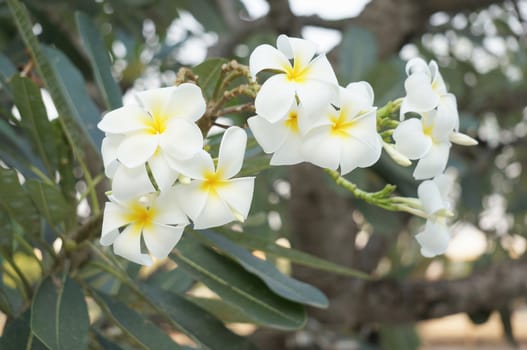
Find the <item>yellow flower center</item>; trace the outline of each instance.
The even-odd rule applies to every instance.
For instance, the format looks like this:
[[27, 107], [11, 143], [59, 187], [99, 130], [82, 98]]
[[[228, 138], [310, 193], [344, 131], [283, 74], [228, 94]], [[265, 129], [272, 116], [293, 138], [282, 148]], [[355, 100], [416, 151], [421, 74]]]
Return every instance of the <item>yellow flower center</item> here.
[[308, 66], [303, 67], [298, 64], [299, 60], [295, 59], [294, 60], [292, 68], [290, 65], [289, 65], [283, 68], [285, 69], [286, 75], [288, 81], [293, 82], [301, 83], [305, 81], [306, 80], [310, 70], [310, 67]]
[[285, 121], [285, 126], [289, 129], [294, 133], [298, 133], [299, 132], [298, 121], [298, 115], [296, 111], [291, 111], [293, 112], [290, 112], [288, 117]]
[[151, 115], [151, 119], [150, 117], [145, 123], [147, 127], [147, 132], [154, 135], [157, 134], [161, 134], [166, 130], [167, 126], [167, 120], [169, 119], [156, 113]]
[[129, 212], [127, 213], [126, 220], [132, 224], [136, 228], [140, 231], [145, 227], [151, 226], [155, 217], [157, 213], [155, 209], [151, 207], [147, 207], [137, 202], [132, 204], [129, 208]]
[[207, 171], [204, 176], [204, 180], [201, 185], [201, 190], [208, 192], [212, 194], [217, 195], [217, 190], [227, 184], [227, 181], [224, 180], [222, 175], [221, 172], [213, 172]]
[[330, 118], [331, 124], [332, 122], [331, 129], [331, 133], [333, 136], [344, 137], [349, 137], [349, 130], [354, 126], [354, 121], [347, 120], [347, 114], [345, 110], [341, 108], [338, 115]]

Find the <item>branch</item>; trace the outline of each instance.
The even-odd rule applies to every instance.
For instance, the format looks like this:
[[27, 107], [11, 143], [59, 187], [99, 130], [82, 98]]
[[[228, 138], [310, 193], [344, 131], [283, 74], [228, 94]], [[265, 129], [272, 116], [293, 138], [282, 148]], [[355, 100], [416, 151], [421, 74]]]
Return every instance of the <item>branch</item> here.
[[383, 279], [378, 281], [353, 281], [348, 301], [350, 306], [348, 310], [350, 325], [356, 326], [361, 324], [373, 322], [410, 322], [440, 317], [457, 313], [495, 310], [507, 305], [515, 298], [525, 296], [527, 292], [527, 280], [525, 276], [527, 272], [527, 259], [507, 261], [473, 273], [469, 277], [453, 280], [428, 281], [424, 280], [408, 280], [400, 281]]

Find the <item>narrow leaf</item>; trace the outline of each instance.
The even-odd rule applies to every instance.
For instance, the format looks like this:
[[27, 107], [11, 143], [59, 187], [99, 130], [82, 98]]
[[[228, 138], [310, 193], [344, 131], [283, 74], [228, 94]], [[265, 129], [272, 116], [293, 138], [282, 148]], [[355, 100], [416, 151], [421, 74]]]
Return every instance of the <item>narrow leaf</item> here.
[[178, 350], [182, 348], [160, 329], [146, 318], [129, 308], [124, 304], [114, 300], [110, 297], [92, 292], [92, 294], [99, 305], [114, 322], [129, 337], [141, 345], [145, 349], [168, 350]]
[[264, 238], [257, 236], [254, 234], [234, 232], [229, 230], [221, 229], [219, 232], [233, 241], [247, 248], [262, 251], [274, 257], [286, 258], [292, 262], [301, 265], [310, 267], [317, 269], [344, 275], [354, 277], [367, 279], [370, 276], [362, 272], [346, 267], [292, 248], [287, 248], [279, 245]]
[[218, 320], [212, 315], [201, 308], [174, 293], [148, 287], [149, 286], [143, 285], [142, 290], [156, 306], [166, 312], [170, 320], [174, 325], [193, 339], [202, 345], [204, 349], [215, 350], [221, 350], [225, 349], [234, 350], [250, 350], [256, 348], [245, 339], [233, 333], [229, 330]]
[[66, 279], [64, 286], [60, 293], [57, 308], [57, 342], [60, 350], [79, 349], [83, 349], [87, 348], [88, 343], [89, 319], [87, 307], [83, 293], [79, 285], [73, 279]]
[[234, 307], [247, 316], [255, 323], [279, 329], [297, 329], [303, 326], [306, 320], [306, 315], [302, 306], [282, 298], [271, 291], [260, 279], [244, 270], [241, 266], [186, 237], [179, 243], [178, 248], [172, 256], [178, 265], [219, 295], [224, 301]]
[[83, 294], [79, 286], [72, 279], [66, 279], [63, 287], [51, 277], [47, 277], [39, 287], [34, 298], [31, 310], [31, 328], [34, 334], [49, 348], [53, 350], [86, 349], [88, 342], [89, 321], [87, 308]]
[[122, 106], [122, 95], [120, 89], [112, 75], [111, 64], [110, 58], [100, 34], [97, 30], [95, 24], [91, 18], [82, 12], [77, 12], [75, 17], [81, 41], [90, 61], [91, 67], [94, 73], [95, 79], [101, 93], [108, 109], [115, 109]]
[[11, 95], [9, 83], [9, 79], [18, 72], [16, 68], [10, 60], [5, 55], [0, 53], [0, 82], [3, 87], [8, 93], [10, 95]]
[[82, 75], [65, 54], [58, 50], [51, 47], [43, 47], [43, 51], [48, 59], [55, 76], [57, 77], [58, 88], [74, 118], [77, 124], [82, 125], [84, 129], [88, 132], [91, 138], [91, 142], [97, 146], [102, 142], [103, 133], [97, 129], [96, 125], [100, 120], [100, 113], [97, 107], [89, 95]]
[[[85, 129], [74, 119], [77, 111], [72, 108], [64, 92], [64, 88], [58, 78], [58, 75], [49, 62], [32, 30], [33, 26], [27, 9], [21, 1], [17, 0], [7, 0], [7, 4], [13, 16], [14, 21], [20, 34], [32, 57], [40, 77], [44, 82], [46, 88], [50, 94], [59, 113], [59, 120], [68, 140], [69, 145], [73, 149], [75, 154], [80, 157], [84, 155], [91, 156], [98, 154], [98, 150], [94, 143], [90, 141]], [[101, 168], [102, 164], [94, 164], [94, 168]], [[60, 71], [61, 67], [56, 67]]]
[[54, 176], [57, 165], [56, 147], [53, 129], [47, 115], [46, 109], [42, 100], [40, 90], [30, 79], [16, 75], [11, 82], [14, 98], [14, 102], [20, 113], [21, 119], [20, 124], [25, 131], [32, 143], [34, 149], [43, 163], [50, 177]]
[[57, 314], [56, 309], [58, 298], [58, 291], [51, 277], [47, 277], [39, 287], [34, 298], [31, 310], [31, 328], [34, 334], [51, 350], [59, 349], [56, 334], [57, 330], [56, 319]]
[[19, 350], [23, 349], [34, 350], [46, 350], [47, 348], [31, 333], [30, 324], [30, 312], [26, 311], [23, 315], [16, 319], [12, 319], [8, 320], [0, 340], [0, 349], [5, 350]]
[[47, 220], [51, 227], [55, 228], [67, 220], [70, 216], [76, 213], [72, 211], [72, 207], [67, 202], [59, 188], [52, 185], [35, 180], [28, 180], [26, 184], [28, 192], [39, 211]]
[[230, 257], [237, 261], [243, 268], [259, 277], [275, 293], [287, 299], [304, 304], [322, 308], [326, 308], [329, 302], [326, 296], [318, 289], [310, 285], [285, 275], [278, 270], [272, 263], [255, 257], [250, 252], [222, 236], [211, 230], [203, 230], [195, 233], [204, 238]]
[[26, 233], [31, 234], [38, 234], [40, 231], [40, 220], [39, 215], [29, 196], [25, 191], [20, 183], [17, 175], [15, 171], [10, 169], [5, 169], [0, 167], [0, 205], [6, 210], [10, 217], [23, 227]]

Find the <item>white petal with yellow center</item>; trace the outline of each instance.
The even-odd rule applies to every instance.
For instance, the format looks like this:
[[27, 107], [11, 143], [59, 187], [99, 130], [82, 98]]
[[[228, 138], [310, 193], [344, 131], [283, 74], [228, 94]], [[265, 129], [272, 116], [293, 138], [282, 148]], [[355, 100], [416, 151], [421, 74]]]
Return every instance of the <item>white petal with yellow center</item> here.
[[285, 75], [283, 74], [277, 74], [277, 75], [270, 77], [261, 87], [255, 99], [255, 109], [258, 114], [271, 122], [275, 122], [285, 118], [292, 104], [295, 100], [295, 86], [289, 83]]
[[448, 141], [443, 143], [433, 143], [426, 155], [421, 158], [418, 162], [413, 174], [415, 179], [420, 180], [431, 178], [436, 176], [442, 173], [446, 167], [448, 161], [451, 144]]
[[112, 183], [112, 195], [121, 200], [126, 200], [155, 191], [155, 190], [148, 176], [145, 165], [141, 165], [134, 168], [128, 168], [121, 164], [115, 173]]
[[229, 127], [224, 134], [220, 146], [218, 158], [217, 171], [222, 174], [223, 178], [228, 179], [236, 175], [241, 170], [244, 158], [247, 139], [247, 135], [245, 131], [238, 127]]
[[149, 255], [141, 253], [141, 232], [134, 225], [130, 225], [122, 232], [118, 236], [113, 243], [113, 247], [114, 253], [123, 257], [135, 263], [148, 266], [152, 264], [152, 260]]
[[107, 133], [116, 134], [126, 134], [144, 129], [145, 122], [150, 118], [147, 111], [139, 106], [130, 105], [128, 106], [124, 106], [109, 112], [105, 114], [102, 120], [97, 125], [99, 129]]
[[134, 168], [146, 163], [151, 156], [155, 153], [159, 145], [159, 136], [145, 133], [137, 133], [128, 136], [120, 143], [117, 152], [117, 156], [123, 165], [129, 168]]

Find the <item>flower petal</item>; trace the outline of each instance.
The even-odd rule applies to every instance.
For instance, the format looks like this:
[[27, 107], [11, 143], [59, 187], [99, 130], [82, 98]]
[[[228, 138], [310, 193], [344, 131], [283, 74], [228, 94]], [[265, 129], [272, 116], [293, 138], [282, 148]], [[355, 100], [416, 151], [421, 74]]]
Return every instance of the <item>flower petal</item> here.
[[338, 86], [332, 84], [327, 82], [316, 80], [308, 80], [304, 82], [296, 84], [296, 91], [301, 104], [305, 113], [310, 117], [315, 119], [325, 111], [332, 102], [338, 103]]
[[176, 198], [180, 208], [194, 221], [196, 220], [204, 208], [209, 194], [208, 191], [203, 191], [201, 187], [202, 187], [202, 181], [193, 181], [189, 184], [177, 184], [173, 189], [174, 193], [174, 197]]
[[431, 74], [432, 82], [432, 86], [434, 90], [438, 95], [442, 95], [447, 94], [447, 89], [444, 81], [441, 74], [440, 73], [436, 61], [432, 60], [429, 64], [429, 69]]
[[371, 166], [379, 160], [382, 149], [382, 145], [380, 141], [380, 137], [374, 133], [368, 142], [365, 142], [361, 139], [353, 137], [341, 143], [342, 151], [340, 161], [340, 166], [341, 174], [344, 175], [349, 173], [357, 167], [361, 167], [362, 168]]
[[[181, 193], [172, 188], [162, 191], [153, 205], [156, 214], [152, 221], [157, 224], [172, 225], [184, 225], [188, 224], [188, 220], [180, 206], [178, 197]], [[181, 201], [189, 201], [193, 200], [193, 197], [182, 197]]]
[[145, 166], [143, 165], [133, 168], [128, 168], [123, 165], [118, 167], [113, 178], [112, 185], [112, 195], [121, 200], [126, 200], [148, 193], [154, 192], [155, 190], [148, 176]]
[[207, 197], [207, 200], [203, 209], [199, 215], [194, 221], [194, 229], [203, 229], [207, 228], [220, 226], [236, 220], [236, 217], [232, 211], [226, 203], [218, 196], [212, 195]]
[[308, 65], [308, 64], [314, 56], [317, 50], [317, 48], [315, 44], [308, 40], [297, 38], [289, 37], [283, 34], [277, 38], [277, 46], [278, 50], [282, 52], [288, 59], [293, 59], [295, 65], [299, 65], [300, 67], [304, 67]]
[[147, 112], [139, 106], [131, 105], [124, 106], [107, 113], [97, 125], [99, 129], [105, 132], [115, 134], [123, 134], [141, 130], [146, 128], [145, 124], [148, 120], [150, 118]]
[[240, 170], [243, 164], [247, 140], [247, 133], [241, 128], [236, 126], [232, 126], [225, 131], [222, 138], [219, 150], [217, 169], [225, 180], [236, 175]]
[[170, 167], [168, 161], [160, 151], [155, 154], [149, 159], [148, 164], [152, 173], [154, 179], [160, 191], [164, 191], [172, 186], [178, 177], [179, 173]]
[[252, 201], [254, 190], [254, 177], [244, 177], [230, 180], [226, 185], [218, 188], [217, 191], [218, 196], [233, 210], [234, 210], [245, 219], [246, 219], [249, 212]]
[[143, 237], [147, 248], [152, 255], [159, 259], [165, 259], [174, 247], [180, 240], [184, 230], [184, 226], [177, 226], [159, 225], [155, 224], [143, 229]]
[[166, 101], [163, 115], [170, 118], [183, 118], [194, 122], [201, 118], [205, 111], [206, 107], [206, 103], [201, 90], [198, 86], [188, 83], [184, 83], [173, 89], [168, 100]]
[[457, 105], [456, 97], [452, 94], [447, 94], [440, 97], [437, 112], [437, 117], [442, 120], [441, 129], [437, 131], [443, 134], [452, 132], [452, 130], [457, 131], [459, 128], [459, 115]]
[[120, 164], [117, 160], [117, 150], [119, 145], [124, 138], [124, 136], [118, 135], [107, 135], [102, 141], [101, 148], [101, 152], [105, 169], [105, 173], [107, 177], [112, 178], [114, 174]]
[[119, 255], [133, 262], [144, 265], [151, 265], [152, 261], [150, 257], [146, 254], [141, 254], [141, 233], [135, 225], [130, 225], [116, 238], [113, 244], [113, 249], [115, 254]]
[[168, 159], [172, 168], [176, 170], [182, 174], [192, 179], [205, 180], [205, 174], [210, 173], [215, 171], [213, 160], [208, 152], [202, 150], [193, 157], [187, 160], [177, 161], [172, 159]]
[[362, 111], [371, 110], [373, 106], [374, 98], [374, 93], [372, 88], [370, 84], [364, 81], [359, 82], [351, 83], [345, 88], [340, 88], [340, 108], [346, 107], [351, 114], [356, 114]]
[[272, 46], [267, 44], [263, 44], [256, 47], [250, 56], [249, 61], [250, 72], [253, 77], [259, 72], [265, 69], [269, 69], [276, 70], [285, 71], [285, 68], [291, 66], [286, 56], [281, 52]]
[[277, 74], [268, 79], [261, 87], [255, 99], [255, 107], [256, 113], [272, 123], [285, 118], [295, 98], [295, 89], [294, 84], [288, 82], [284, 74]]
[[183, 160], [191, 158], [203, 148], [203, 136], [197, 124], [188, 120], [176, 118], [169, 120], [167, 127], [163, 134], [160, 135], [160, 146], [167, 155], [178, 160]]
[[341, 150], [339, 140], [335, 137], [331, 137], [330, 132], [326, 126], [325, 126], [315, 128], [306, 134], [302, 148], [303, 157], [308, 161], [318, 166], [335, 170], [337, 169], [341, 156]]
[[308, 75], [309, 79], [314, 79], [327, 82], [332, 84], [336, 87], [338, 87], [338, 82], [334, 71], [332, 67], [325, 54], [321, 54], [311, 61], [309, 65], [309, 71]]
[[257, 116], [250, 117], [247, 121], [250, 128], [257, 142], [261, 146], [265, 153], [272, 153], [282, 146], [288, 135], [288, 129], [283, 126], [283, 122], [271, 123], [261, 116], [255, 115]]
[[445, 174], [441, 174], [433, 178], [434, 182], [438, 188], [441, 195], [444, 201], [448, 200], [449, 193], [450, 194], [454, 183], [452, 178]]
[[158, 88], [143, 91], [136, 94], [138, 99], [151, 116], [158, 116], [156, 117], [164, 116], [164, 112], [167, 104], [171, 97], [171, 96], [177, 87], [173, 86], [168, 87]]
[[413, 173], [414, 178], [418, 180], [426, 179], [431, 178], [440, 174], [443, 172], [447, 164], [449, 155], [450, 143], [444, 142], [446, 143], [434, 143], [426, 155], [420, 159]]
[[421, 120], [415, 118], [411, 118], [400, 123], [395, 130], [392, 136], [396, 144], [396, 149], [410, 159], [418, 159], [424, 156], [429, 150], [432, 144], [431, 139], [424, 134]]
[[137, 167], [146, 163], [156, 150], [159, 144], [159, 140], [158, 135], [155, 135], [143, 133], [136, 133], [125, 138], [120, 144], [117, 151], [117, 157], [126, 167], [131, 168]]
[[302, 151], [302, 139], [299, 135], [291, 134], [275, 152], [272, 157], [270, 161], [270, 165], [276, 166], [283, 165], [292, 165], [300, 163], [305, 160]]
[[119, 234], [118, 229], [130, 223], [126, 219], [126, 212], [122, 207], [115, 203], [110, 202], [106, 202], [103, 215], [103, 219], [100, 242], [104, 246], [111, 245]]
[[436, 107], [439, 101], [439, 96], [433, 91], [429, 75], [417, 72], [411, 75], [406, 79], [405, 84], [407, 107], [409, 111], [420, 112], [425, 112], [431, 110]]
[[447, 209], [444, 200], [436, 183], [432, 180], [428, 180], [421, 183], [418, 188], [418, 197], [426, 214], [432, 216], [443, 210]]
[[421, 247], [421, 254], [426, 257], [433, 257], [437, 255], [445, 253], [448, 247], [450, 236], [447, 226], [441, 223], [427, 220], [424, 231], [416, 235], [416, 239]]
[[424, 73], [430, 75], [430, 71], [429, 67], [426, 62], [422, 58], [418, 57], [417, 57], [410, 59], [407, 63], [405, 68], [407, 76], [418, 72], [420, 73]]

